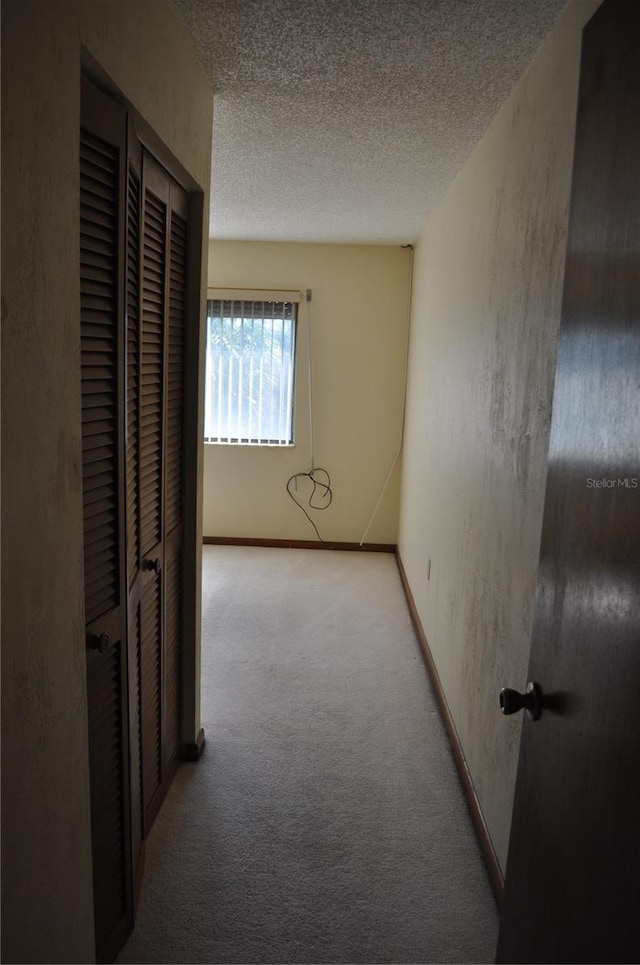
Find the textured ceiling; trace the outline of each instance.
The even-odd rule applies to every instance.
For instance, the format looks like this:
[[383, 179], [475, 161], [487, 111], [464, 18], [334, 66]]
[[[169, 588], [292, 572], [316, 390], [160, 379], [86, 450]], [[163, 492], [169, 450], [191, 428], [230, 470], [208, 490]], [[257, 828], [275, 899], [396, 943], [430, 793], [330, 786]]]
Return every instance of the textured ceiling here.
[[436, 205], [505, 100], [563, 7], [565, 0], [172, 0], [179, 19], [191, 37], [215, 90], [212, 168], [211, 237], [237, 239], [383, 243], [404, 243], [416, 240], [430, 209]]

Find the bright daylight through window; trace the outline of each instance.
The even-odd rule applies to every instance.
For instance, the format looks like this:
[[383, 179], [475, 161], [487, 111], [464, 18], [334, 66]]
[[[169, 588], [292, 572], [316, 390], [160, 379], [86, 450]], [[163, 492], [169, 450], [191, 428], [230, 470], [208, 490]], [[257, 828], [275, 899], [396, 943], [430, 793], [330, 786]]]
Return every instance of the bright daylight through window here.
[[229, 444], [279, 445], [284, 446], [293, 444], [294, 369], [297, 301], [258, 301], [235, 299], [212, 299], [207, 302], [207, 334], [205, 412], [205, 442]]

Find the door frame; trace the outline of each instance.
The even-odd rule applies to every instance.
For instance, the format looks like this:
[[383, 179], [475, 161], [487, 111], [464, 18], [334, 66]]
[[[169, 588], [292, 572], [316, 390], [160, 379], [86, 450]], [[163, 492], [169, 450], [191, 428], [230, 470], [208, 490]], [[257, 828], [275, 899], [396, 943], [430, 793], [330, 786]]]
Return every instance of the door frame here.
[[126, 109], [129, 115], [131, 127], [142, 146], [147, 149], [189, 195], [188, 244], [191, 252], [201, 252], [200, 260], [191, 256], [188, 261], [186, 309], [184, 390], [184, 445], [183, 570], [181, 674], [180, 694], [182, 759], [198, 760], [204, 745], [204, 733], [200, 724], [201, 608], [202, 534], [202, 502], [204, 435], [204, 360], [208, 241], [204, 228], [204, 192], [160, 137], [115, 84], [102, 66], [86, 48], [81, 47], [81, 75]]

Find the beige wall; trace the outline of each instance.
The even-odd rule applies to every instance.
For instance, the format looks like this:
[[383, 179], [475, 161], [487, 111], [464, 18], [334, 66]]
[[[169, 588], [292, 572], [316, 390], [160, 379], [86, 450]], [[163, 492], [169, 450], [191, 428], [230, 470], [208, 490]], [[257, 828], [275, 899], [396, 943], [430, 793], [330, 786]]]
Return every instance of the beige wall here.
[[[210, 243], [209, 284], [215, 286], [312, 290], [311, 317], [315, 463], [329, 470], [335, 497], [329, 510], [312, 514], [324, 540], [360, 541], [398, 449], [402, 411], [408, 306], [410, 252], [397, 247], [229, 242]], [[289, 539], [316, 539], [311, 526], [284, 490], [291, 473], [309, 470], [309, 441], [306, 304], [300, 306], [296, 379], [295, 448], [205, 445], [204, 535]], [[366, 541], [395, 543], [397, 539], [399, 472], [397, 468]]]
[[[581, 27], [598, 2], [573, 0], [426, 226], [416, 251], [399, 548], [497, 853], [505, 868], [521, 722], [520, 717], [502, 718], [497, 705], [500, 687], [526, 685], [532, 605], [540, 538], [557, 335], [560, 314], [578, 77]], [[428, 559], [432, 560], [431, 579], [427, 579]]]
[[90, 962], [94, 956], [89, 810], [83, 593], [79, 335], [78, 216], [79, 179], [78, 148], [81, 47], [85, 47], [156, 131], [208, 195], [212, 97], [205, 78], [166, 0], [10, 0], [3, 2], [2, 223], [3, 263], [2, 328], [3, 429], [2, 598], [2, 727], [3, 780], [2, 929], [4, 962]]

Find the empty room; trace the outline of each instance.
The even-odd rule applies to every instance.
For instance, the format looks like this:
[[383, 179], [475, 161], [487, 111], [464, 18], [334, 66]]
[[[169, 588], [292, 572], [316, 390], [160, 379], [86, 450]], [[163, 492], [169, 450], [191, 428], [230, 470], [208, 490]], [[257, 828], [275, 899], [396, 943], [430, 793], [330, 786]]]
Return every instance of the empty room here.
[[640, 196], [637, 192], [640, 6], [630, 0], [2, 0], [2, 962], [239, 963], [635, 962], [640, 954], [639, 586]]

